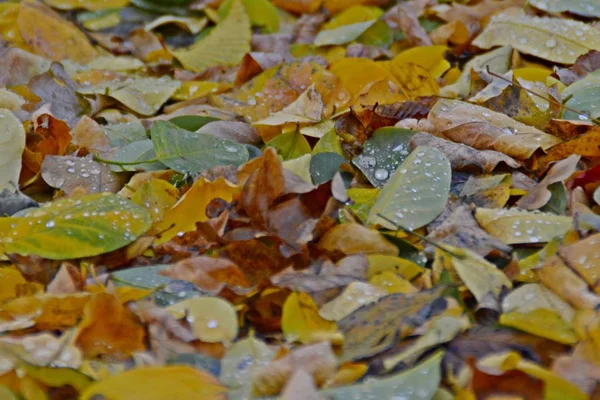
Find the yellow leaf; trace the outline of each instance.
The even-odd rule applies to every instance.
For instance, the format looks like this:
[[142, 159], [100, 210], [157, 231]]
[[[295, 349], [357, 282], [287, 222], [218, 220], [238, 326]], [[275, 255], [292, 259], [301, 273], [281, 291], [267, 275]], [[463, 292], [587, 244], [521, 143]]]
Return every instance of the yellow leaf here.
[[335, 322], [331, 322], [324, 319], [319, 315], [318, 308], [309, 294], [305, 293], [298, 293], [294, 292], [288, 296], [283, 307], [283, 312], [281, 320], [282, 331], [288, 341], [292, 342], [297, 341], [304, 343], [315, 342], [323, 340], [329, 340], [339, 343], [342, 339], [341, 335], [337, 330]]
[[369, 280], [370, 284], [384, 290], [389, 294], [398, 293], [402, 293], [406, 294], [413, 293], [418, 291], [409, 281], [399, 276], [395, 273], [391, 271], [385, 271], [371, 277]]
[[16, 290], [18, 286], [26, 283], [27, 282], [20, 272], [16, 268], [12, 267], [4, 267], [0, 269], [0, 302], [10, 299], [15, 298], [17, 294]]
[[111, 376], [88, 387], [80, 396], [80, 400], [92, 400], [98, 398], [103, 398], [109, 400], [162, 400], [166, 399], [189, 400], [226, 400], [226, 388], [220, 385], [217, 379], [208, 373], [188, 366], [165, 366], [163, 367], [142, 367], [127, 371], [118, 375]]
[[[69, 22], [63, 19], [50, 8], [41, 3], [28, 0], [21, 2], [17, 22], [24, 41], [33, 49], [35, 53], [55, 61], [62, 61], [66, 59], [81, 63], [87, 63], [97, 56], [96, 51], [83, 32]], [[32, 23], [32, 21], [43, 21], [43, 23]]]
[[552, 74], [552, 70], [546, 68], [534, 67], [527, 67], [523, 68], [513, 69], [513, 77], [516, 78], [523, 79], [528, 81], [545, 83], [548, 77]]
[[45, 0], [43, 1], [52, 7], [57, 8], [63, 10], [69, 10], [78, 9], [82, 8], [91, 11], [95, 11], [119, 8], [125, 7], [129, 4], [129, 0]]
[[529, 212], [517, 209], [498, 209], [478, 208], [475, 213], [475, 217], [480, 226], [492, 236], [506, 244], [525, 243], [544, 243], [549, 241], [556, 237], [560, 237], [566, 233], [572, 225], [572, 218], [570, 217], [546, 213], [537, 213]]
[[[4, 2], [0, 4], [0, 37], [5, 41], [19, 48], [30, 52], [33, 51], [30, 47], [24, 40], [21, 34], [17, 23], [20, 7], [18, 3]], [[43, 71], [40, 71], [41, 74]]]
[[507, 15], [501, 14], [492, 18], [482, 33], [473, 41], [473, 45], [486, 49], [498, 46], [509, 45], [522, 52], [551, 61], [567, 64], [573, 64], [579, 56], [585, 54], [591, 50], [600, 50], [600, 39], [588, 24], [570, 19], [533, 17], [525, 15]]
[[172, 96], [173, 99], [179, 101], [184, 101], [203, 97], [212, 94], [218, 94], [226, 91], [232, 88], [233, 84], [207, 81], [185, 81], [175, 92]]
[[390, 73], [380, 65], [371, 60], [364, 58], [345, 58], [331, 65], [330, 70], [341, 79], [343, 85], [350, 93], [352, 99], [352, 103], [361, 95], [367, 92], [374, 84], [387, 78], [394, 80]]
[[440, 262], [447, 267], [451, 266], [465, 285], [477, 300], [481, 301], [490, 291], [495, 297], [499, 296], [503, 288], [512, 288], [512, 283], [504, 273], [493, 264], [489, 262], [484, 258], [468, 250], [450, 246], [444, 244], [444, 248], [453, 253], [454, 257], [448, 253], [438, 249], [436, 251], [436, 262]]
[[273, 0], [273, 4], [280, 8], [285, 10], [296, 14], [313, 13], [317, 11], [320, 7], [323, 1], [324, 0]]
[[363, 282], [352, 282], [335, 298], [322, 306], [319, 311], [320, 316], [329, 321], [338, 321], [350, 314], [354, 311], [362, 306], [376, 301], [383, 296], [387, 294], [385, 290]]
[[185, 318], [191, 324], [194, 335], [199, 339], [208, 343], [217, 343], [222, 342], [229, 343], [234, 341], [238, 333], [238, 319], [236, 311], [232, 304], [223, 299], [215, 297], [194, 297], [172, 305], [167, 310], [177, 318]]
[[324, 0], [324, 6], [332, 14], [349, 8], [354, 6], [368, 4], [372, 3], [376, 3], [376, 1], [370, 0]]
[[310, 165], [312, 157], [311, 154], [305, 154], [301, 156], [293, 159], [287, 160], [282, 163], [283, 168], [287, 170], [292, 172], [306, 182], [312, 184], [312, 178], [310, 172]]
[[[136, 191], [131, 200], [135, 203], [147, 209], [152, 216], [155, 224], [161, 220], [168, 209], [172, 208], [179, 198], [179, 190], [165, 180], [154, 178], [151, 179], [143, 183]], [[151, 229], [150, 234], [159, 233]]]
[[568, 246], [562, 247], [559, 251], [559, 255], [569, 266], [573, 270], [591, 286], [596, 293], [600, 293], [600, 283], [598, 279], [600, 276], [600, 233], [596, 233], [583, 240], [581, 240]]
[[489, 372], [494, 375], [499, 375], [505, 372], [516, 369], [544, 382], [544, 399], [552, 399], [587, 400], [588, 396], [584, 393], [576, 386], [568, 381], [549, 371], [531, 361], [524, 360], [520, 354], [516, 352], [504, 352], [487, 356], [477, 361], [477, 368], [485, 372]]
[[374, 229], [370, 229], [361, 225], [354, 223], [347, 223], [345, 224], [337, 225], [328, 231], [321, 239], [319, 245], [326, 250], [334, 252], [339, 251], [345, 254], [384, 254], [396, 256], [398, 253], [398, 248], [387, 240], [384, 236]]
[[417, 64], [407, 63], [398, 63], [393, 60], [389, 62], [382, 62], [384, 68], [388, 69], [394, 77], [405, 94], [411, 98], [415, 98], [425, 96], [431, 96], [439, 94], [439, 86], [436, 81], [425, 68]]
[[368, 277], [371, 278], [380, 273], [388, 271], [400, 274], [404, 279], [411, 280], [424, 272], [424, 268], [409, 260], [398, 257], [385, 255], [369, 255], [367, 257], [369, 265], [368, 272]]
[[250, 41], [251, 37], [250, 20], [245, 10], [241, 0], [234, 0], [228, 15], [204, 38], [185, 49], [172, 51], [173, 56], [178, 59], [185, 68], [195, 72], [201, 72], [207, 68], [219, 65], [234, 65], [240, 62], [245, 53], [250, 52]]
[[342, 364], [331, 381], [326, 383], [326, 387], [344, 386], [352, 384], [365, 375], [368, 369], [368, 365], [365, 363], [357, 363], [347, 362]]
[[562, 319], [556, 312], [546, 309], [541, 308], [527, 313], [515, 312], [506, 313], [501, 315], [499, 320], [500, 324], [514, 328], [564, 344], [573, 344], [578, 342], [578, 338], [575, 332], [569, 323]]
[[444, 58], [445, 52], [448, 50], [447, 46], [418, 46], [404, 51], [397, 55], [390, 61], [392, 64], [400, 66], [408, 64], [415, 64], [420, 66], [427, 70], [432, 78], [436, 79], [440, 77], [450, 68], [450, 63]]
[[215, 198], [220, 198], [228, 202], [232, 201], [233, 195], [240, 191], [238, 187], [221, 178], [214, 181], [207, 181], [203, 178], [199, 178], [192, 186], [179, 200], [172, 208], [165, 212], [163, 219], [154, 227], [153, 231], [162, 233], [155, 243], [160, 244], [168, 241], [174, 237], [180, 232], [187, 232], [196, 230], [196, 223], [206, 221], [208, 218], [205, 211], [208, 204]]
[[206, 26], [207, 22], [207, 18], [179, 17], [171, 15], [164, 15], [145, 25], [144, 29], [147, 31], [151, 31], [158, 27], [168, 24], [174, 24], [184, 29], [193, 34], [197, 34]]

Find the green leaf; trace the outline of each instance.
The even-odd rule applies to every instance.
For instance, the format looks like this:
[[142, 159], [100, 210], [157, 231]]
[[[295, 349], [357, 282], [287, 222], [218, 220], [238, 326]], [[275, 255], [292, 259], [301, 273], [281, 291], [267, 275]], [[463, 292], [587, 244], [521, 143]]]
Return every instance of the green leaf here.
[[10, 110], [6, 109], [0, 109], [0, 192], [6, 188], [13, 192], [19, 182], [19, 177], [22, 165], [22, 160], [21, 156], [25, 147], [25, 130], [20, 122]]
[[221, 361], [221, 372], [219, 378], [222, 383], [233, 389], [236, 389], [249, 395], [251, 394], [254, 375], [257, 370], [268, 365], [275, 356], [275, 352], [265, 342], [250, 336], [232, 345], [227, 351]]
[[317, 46], [340, 45], [349, 43], [353, 41], [363, 34], [369, 28], [377, 21], [375, 20], [371, 20], [367, 21], [341, 26], [333, 29], [321, 30], [314, 40], [314, 44]]
[[50, 259], [69, 259], [94, 256], [118, 249], [134, 241], [150, 228], [152, 221], [151, 215], [142, 207], [117, 195], [105, 193], [66, 198], [48, 203], [38, 209], [32, 209], [8, 218], [0, 218], [0, 245], [5, 253], [15, 253], [23, 255], [35, 255]]
[[[250, 20], [252, 26], [257, 26], [262, 27], [265, 33], [275, 33], [279, 31], [279, 17], [278, 10], [269, 0], [242, 0], [242, 2]], [[221, 18], [225, 18], [230, 11], [233, 0], [227, 0], [222, 3], [218, 11], [218, 13]]]
[[394, 39], [394, 33], [387, 23], [382, 20], [378, 20], [372, 25], [362, 34], [355, 40], [362, 44], [378, 47], [382, 47], [386, 48], [393, 43]]
[[441, 380], [441, 364], [444, 353], [440, 351], [436, 353], [415, 367], [394, 375], [378, 379], [372, 378], [365, 382], [351, 385], [328, 389], [318, 392], [333, 400], [345, 400], [357, 398], [364, 399], [390, 399], [415, 400], [432, 399], [440, 384]]
[[194, 132], [210, 122], [219, 121], [217, 118], [197, 115], [185, 115], [181, 116], [175, 117], [168, 121], [182, 129]]
[[267, 143], [267, 147], [273, 147], [284, 160], [289, 160], [297, 158], [303, 155], [312, 153], [310, 145], [304, 136], [297, 130], [284, 133], [274, 138]]
[[[111, 161], [127, 163], [137, 163], [134, 165], [125, 165], [121, 166], [117, 165], [111, 165], [111, 170], [115, 172], [126, 171], [139, 171], [137, 170], [149, 171], [165, 169], [165, 165], [156, 161], [156, 154], [153, 143], [149, 138], [141, 141], [131, 143], [121, 148], [111, 157]], [[152, 161], [149, 163], [145, 163], [145, 161]]]
[[[340, 140], [332, 126], [320, 139], [316, 144], [312, 150], [313, 155], [320, 153], [332, 152], [343, 156], [344, 154], [341, 144]], [[302, 128], [300, 133], [304, 133]]]
[[557, 182], [550, 184], [547, 188], [551, 193], [551, 197], [547, 204], [539, 210], [545, 212], [550, 212], [559, 215], [563, 215], [566, 211], [568, 200], [568, 195], [567, 190], [565, 186], [562, 182]]
[[352, 200], [352, 204], [346, 207], [352, 210], [361, 221], [366, 222], [369, 214], [370, 210], [376, 202], [378, 198], [380, 193], [380, 189], [374, 188], [351, 188], [347, 190], [348, 197]]
[[120, 102], [135, 112], [142, 115], [147, 116], [155, 114], [162, 106], [175, 92], [181, 85], [180, 81], [165, 76], [160, 78], [140, 77], [130, 77], [124, 80], [119, 79], [81, 88], [77, 91], [84, 95], [106, 95]]
[[416, 132], [405, 129], [390, 127], [378, 129], [365, 143], [362, 153], [354, 158], [352, 161], [375, 187], [382, 187], [398, 167], [410, 154], [409, 141]]
[[113, 147], [120, 147], [135, 142], [144, 140], [148, 138], [145, 128], [139, 120], [137, 119], [129, 122], [109, 125], [103, 127], [104, 131]]
[[317, 138], [321, 138], [332, 131], [335, 126], [335, 121], [331, 119], [327, 119], [320, 122], [316, 124], [307, 126], [301, 128], [300, 131], [303, 135]]
[[173, 14], [181, 16], [185, 16], [189, 15], [189, 9], [187, 5], [194, 0], [130, 0], [134, 5], [142, 9], [162, 14]]
[[570, 108], [581, 112], [588, 115], [581, 114], [564, 108], [562, 118], [564, 119], [588, 121], [589, 117], [596, 118], [600, 117], [600, 104], [597, 100], [600, 95], [600, 71], [595, 71], [584, 78], [572, 84], [563, 91], [563, 98], [568, 100], [564, 104]]
[[521, 52], [552, 61], [567, 64], [573, 64], [577, 58], [591, 50], [600, 50], [600, 38], [589, 25], [581, 22], [559, 18], [535, 17], [524, 15], [510, 15], [500, 14], [493, 17], [482, 33], [473, 41], [473, 45], [486, 49], [498, 46], [510, 45]]
[[548, 13], [557, 13], [568, 12], [577, 15], [587, 17], [600, 17], [600, 5], [597, 0], [580, 0], [576, 1], [570, 0], [529, 0], [529, 4]]
[[343, 157], [335, 153], [328, 152], [326, 153], [320, 153], [313, 155], [310, 164], [310, 168], [309, 168], [313, 183], [317, 185], [327, 182], [333, 179], [334, 175], [339, 171], [339, 167], [346, 161]]
[[199, 134], [182, 129], [169, 122], [163, 121], [157, 121], [152, 125], [151, 134], [158, 160], [176, 171], [184, 173], [189, 172], [201, 172], [216, 166], [232, 165], [239, 166], [248, 160], [248, 151], [246, 147], [238, 143], [205, 134]]
[[419, 228], [434, 220], [444, 209], [448, 200], [452, 173], [450, 163], [443, 153], [434, 148], [419, 146], [407, 157], [383, 188], [379, 198], [369, 213], [368, 220], [369, 224], [378, 224], [390, 229], [398, 229], [395, 225], [380, 218], [378, 214], [382, 215], [403, 227], [411, 230]]
[[238, 64], [246, 53], [250, 51], [251, 29], [250, 20], [245, 10], [241, 0], [233, 0], [230, 11], [226, 17], [204, 38], [185, 49], [172, 51], [173, 56], [178, 59], [186, 69], [196, 72], [201, 72], [207, 68], [219, 65], [234, 65]]

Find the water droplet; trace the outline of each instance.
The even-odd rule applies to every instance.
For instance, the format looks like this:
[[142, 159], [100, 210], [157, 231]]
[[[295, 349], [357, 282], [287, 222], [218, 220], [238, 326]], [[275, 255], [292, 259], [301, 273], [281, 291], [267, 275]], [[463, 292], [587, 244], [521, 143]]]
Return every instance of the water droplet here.
[[71, 173], [75, 173], [75, 168], [71, 167], [70, 167], [66, 169], [67, 171], [67, 172]]
[[387, 179], [389, 175], [389, 173], [387, 170], [383, 169], [377, 169], [374, 175], [376, 179], [382, 181]]
[[547, 48], [554, 48], [557, 44], [556, 40], [553, 38], [551, 38], [547, 40], [545, 44]]
[[53, 228], [55, 226], [55, 222], [52, 220], [49, 221], [44, 225], [48, 228]]
[[360, 158], [359, 163], [362, 166], [366, 168], [371, 168], [375, 167], [376, 163], [376, 161], [374, 157], [366, 156], [368, 157], [364, 157]]
[[218, 325], [218, 321], [214, 320], [209, 320], [207, 324], [207, 327], [213, 329], [217, 327]]
[[238, 151], [237, 147], [229, 145], [225, 145], [225, 151], [232, 153], [236, 153]]

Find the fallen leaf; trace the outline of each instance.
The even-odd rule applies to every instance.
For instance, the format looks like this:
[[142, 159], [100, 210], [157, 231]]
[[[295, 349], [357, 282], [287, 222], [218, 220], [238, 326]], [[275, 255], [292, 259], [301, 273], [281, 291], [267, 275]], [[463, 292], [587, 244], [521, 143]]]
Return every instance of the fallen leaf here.
[[287, 298], [283, 307], [282, 322], [281, 320], [282, 331], [288, 341], [293, 342], [298, 341], [304, 343], [318, 342], [324, 340], [329, 340], [333, 342], [342, 342], [342, 337], [337, 331], [336, 322], [331, 322], [321, 317], [318, 308], [308, 293], [298, 293], [294, 292]]
[[[383, 188], [379, 197], [369, 212], [368, 222], [381, 225], [389, 229], [395, 229], [397, 225], [411, 230], [419, 228], [427, 224], [437, 217], [443, 210], [448, 199], [450, 186], [451, 170], [450, 163], [440, 151], [430, 147], [417, 147], [403, 162], [393, 174], [389, 181]], [[388, 220], [383, 220], [380, 214]], [[403, 192], [398, 193], [401, 187]]]
[[0, 141], [2, 144], [0, 155], [0, 190], [2, 191], [8, 189], [13, 192], [17, 187], [21, 170], [21, 155], [25, 147], [25, 132], [19, 120], [15, 117], [13, 113], [6, 109], [0, 109], [0, 114], [1, 122], [0, 131], [2, 134]]
[[326, 233], [319, 242], [319, 246], [326, 250], [333, 252], [338, 251], [344, 254], [377, 254], [398, 255], [398, 249], [381, 234], [377, 231], [354, 223], [337, 225]]
[[351, 282], [339, 296], [322, 306], [319, 310], [319, 315], [329, 321], [339, 321], [362, 306], [376, 301], [387, 293], [383, 290], [372, 285], [361, 282]]
[[250, 49], [250, 41], [251, 37], [250, 24], [250, 20], [245, 10], [241, 0], [233, 0], [228, 14], [209, 35], [189, 47], [185, 49], [172, 51], [173, 56], [179, 60], [185, 68], [197, 72], [201, 72], [207, 68], [219, 65], [236, 65]]
[[153, 400], [163, 399], [166, 395], [183, 400], [191, 400], [200, 397], [209, 400], [226, 400], [226, 387], [221, 386], [217, 379], [208, 373], [188, 366], [152, 366], [127, 371], [107, 378], [88, 387], [81, 395], [82, 400], [91, 400], [95, 397], [101, 396], [107, 398], [117, 400], [134, 400], [138, 399]]
[[202, 341], [209, 343], [223, 342], [228, 343], [234, 341], [238, 334], [238, 319], [237, 314], [233, 306], [225, 300], [215, 297], [195, 297], [175, 304], [169, 307], [168, 311], [177, 318], [185, 318], [190, 325], [195, 336]]
[[567, 64], [573, 64], [579, 56], [586, 53], [591, 49], [600, 50], [600, 43], [593, 34], [587, 32], [591, 28], [583, 23], [573, 21], [567, 24], [565, 20], [556, 18], [542, 17], [497, 15], [493, 17], [485, 29], [472, 44], [482, 48], [488, 48], [500, 45], [510, 45], [522, 52], [556, 62]]

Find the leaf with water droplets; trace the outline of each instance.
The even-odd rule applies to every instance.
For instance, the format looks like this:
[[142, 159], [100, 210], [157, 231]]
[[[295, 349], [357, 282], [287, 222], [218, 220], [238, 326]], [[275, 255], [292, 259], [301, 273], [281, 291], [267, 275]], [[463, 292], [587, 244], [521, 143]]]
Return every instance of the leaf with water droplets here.
[[331, 180], [339, 170], [341, 165], [346, 161], [342, 156], [336, 153], [328, 152], [314, 154], [313, 156], [312, 156], [309, 169], [312, 181], [316, 186]]
[[94, 161], [91, 157], [61, 156], [46, 156], [42, 164], [41, 175], [45, 182], [52, 187], [63, 191], [67, 194], [72, 193], [78, 187], [83, 188], [89, 193], [116, 192], [121, 189], [125, 182], [124, 177], [111, 171], [111, 166]]
[[149, 138], [144, 140], [130, 143], [115, 152], [110, 161], [121, 163], [127, 163], [124, 165], [111, 165], [110, 169], [115, 172], [128, 171], [150, 171], [166, 169], [166, 166], [160, 162], [156, 160], [157, 156], [152, 142]]
[[409, 141], [416, 132], [405, 129], [390, 127], [377, 129], [373, 134], [364, 144], [362, 153], [354, 158], [352, 161], [375, 187], [382, 187], [398, 167], [410, 154]]
[[47, 203], [43, 207], [7, 218], [0, 218], [0, 245], [5, 253], [15, 253], [23, 255], [36, 255], [50, 259], [67, 259], [88, 257], [113, 251], [129, 244], [146, 232], [151, 227], [152, 217], [145, 209], [130, 201], [111, 194], [92, 194], [79, 197], [67, 198]]
[[156, 121], [153, 125], [151, 131], [152, 139], [158, 159], [171, 168], [179, 172], [201, 172], [216, 166], [234, 165], [239, 166], [248, 160], [249, 155], [246, 147], [233, 141], [217, 138], [211, 135], [195, 133], [179, 128], [170, 122], [162, 121]]
[[413, 151], [393, 174], [382, 190], [379, 198], [369, 212], [368, 220], [369, 224], [378, 224], [390, 229], [397, 229], [394, 223], [389, 222], [378, 216], [379, 214], [407, 229], [417, 229], [433, 221], [445, 208], [449, 194], [452, 171], [448, 160], [443, 153], [434, 148], [420, 146]]
[[221, 361], [221, 372], [219, 377], [221, 382], [230, 388], [243, 391], [249, 395], [251, 391], [255, 372], [259, 369], [267, 366], [274, 357], [275, 353], [268, 345], [259, 339], [250, 336], [237, 342], [230, 347]]
[[228, 343], [232, 342], [238, 335], [238, 319], [236, 311], [233, 305], [226, 300], [216, 297], [194, 297], [172, 305], [167, 310], [177, 318], [185, 318], [191, 326], [195, 336], [202, 341], [209, 343], [215, 343], [219, 342]]
[[267, 142], [267, 146], [274, 148], [284, 161], [295, 159], [311, 152], [311, 148], [306, 138], [297, 130], [295, 131], [287, 132], [280, 135]]
[[582, 22], [557, 18], [507, 15], [501, 14], [493, 17], [482, 33], [472, 42], [476, 46], [486, 49], [501, 45], [510, 45], [524, 53], [530, 54], [551, 61], [567, 64], [573, 64], [577, 58], [591, 50], [600, 50], [600, 39], [589, 25]]
[[475, 213], [475, 217], [480, 226], [492, 236], [506, 244], [529, 243], [544, 243], [563, 235], [571, 228], [573, 221], [571, 217], [545, 213], [529, 212], [517, 209], [496, 209], [478, 208]]
[[596, 118], [600, 117], [600, 106], [596, 100], [600, 94], [600, 72], [594, 71], [584, 78], [573, 83], [566, 88], [563, 92], [563, 98], [566, 99], [564, 104], [571, 109], [563, 108], [562, 118], [565, 119], [579, 121], [589, 121], [590, 118]]
[[600, 4], [595, 0], [528, 0], [529, 4], [548, 13], [558, 13], [567, 12], [585, 17], [600, 17]]

